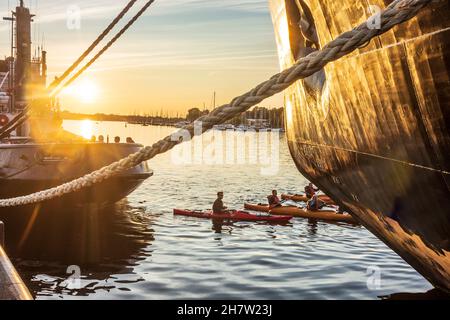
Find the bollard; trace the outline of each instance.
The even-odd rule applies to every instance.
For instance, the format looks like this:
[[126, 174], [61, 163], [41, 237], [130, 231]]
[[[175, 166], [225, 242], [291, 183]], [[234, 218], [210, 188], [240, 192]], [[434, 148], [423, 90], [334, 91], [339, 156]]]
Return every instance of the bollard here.
[[0, 246], [3, 247], [4, 247], [5, 243], [5, 231], [4, 224], [1, 220], [0, 222]]

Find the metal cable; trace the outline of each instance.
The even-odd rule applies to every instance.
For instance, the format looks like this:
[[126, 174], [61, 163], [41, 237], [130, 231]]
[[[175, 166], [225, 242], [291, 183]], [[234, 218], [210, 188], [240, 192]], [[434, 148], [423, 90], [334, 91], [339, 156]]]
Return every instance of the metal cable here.
[[10, 133], [5, 134], [7, 131], [12, 132], [16, 127], [22, 123], [24, 122], [22, 121], [21, 123], [21, 119], [27, 117], [27, 114], [28, 108], [26, 108], [23, 110], [18, 114], [8, 123], [3, 127], [0, 130], [0, 141], [3, 137], [4, 139], [4, 135], [8, 135]]
[[59, 77], [54, 80], [47, 88], [49, 92], [53, 91], [57, 87], [77, 68], [80, 64], [95, 48], [107, 35], [117, 24], [124, 16], [133, 6], [137, 0], [131, 0], [123, 10], [119, 14], [97, 38], [89, 47], [70, 67]]
[[0, 133], [0, 140], [5, 138], [6, 137], [19, 126], [23, 124], [29, 117], [30, 116], [25, 113], [21, 116], [16, 118], [17, 119], [14, 124], [14, 125], [4, 130]]
[[50, 93], [50, 96], [54, 96], [58, 95], [61, 91], [72, 83], [85, 71], [104, 53], [128, 30], [149, 7], [155, 0], [149, 0], [141, 9], [112, 39], [83, 67], [74, 75], [63, 85]]

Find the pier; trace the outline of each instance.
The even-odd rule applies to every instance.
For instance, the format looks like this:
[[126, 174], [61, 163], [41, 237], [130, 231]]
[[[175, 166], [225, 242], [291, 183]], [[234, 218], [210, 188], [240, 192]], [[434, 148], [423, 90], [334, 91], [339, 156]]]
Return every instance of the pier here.
[[0, 221], [0, 300], [31, 300], [33, 299], [28, 289], [15, 269], [3, 248], [4, 244], [4, 224]]

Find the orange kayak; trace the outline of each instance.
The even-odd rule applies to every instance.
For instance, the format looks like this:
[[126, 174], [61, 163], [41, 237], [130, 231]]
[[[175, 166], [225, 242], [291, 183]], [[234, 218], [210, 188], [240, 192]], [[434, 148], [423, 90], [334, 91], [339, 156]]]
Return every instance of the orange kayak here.
[[[306, 202], [311, 199], [304, 195], [290, 195], [284, 194], [282, 195], [281, 196], [282, 200], [291, 200], [297, 202]], [[329, 205], [335, 205], [335, 203], [332, 199], [325, 195], [319, 195], [318, 198], [325, 202]]]
[[303, 195], [292, 195], [282, 194], [281, 196], [282, 200], [291, 200], [297, 202], [306, 202], [310, 199], [307, 196]]
[[356, 220], [352, 216], [348, 214], [339, 214], [331, 210], [327, 210], [313, 211], [292, 206], [281, 207], [277, 207], [271, 210], [268, 205], [256, 205], [247, 203], [244, 205], [246, 210], [250, 210], [262, 212], [267, 212], [273, 215], [286, 215], [296, 217], [312, 219], [316, 219], [325, 221], [342, 222], [350, 223], [354, 224], [358, 224]]

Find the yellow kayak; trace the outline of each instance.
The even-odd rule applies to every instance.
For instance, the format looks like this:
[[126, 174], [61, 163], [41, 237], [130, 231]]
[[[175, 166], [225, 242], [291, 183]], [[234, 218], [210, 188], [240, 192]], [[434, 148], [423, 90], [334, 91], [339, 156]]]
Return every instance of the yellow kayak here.
[[[281, 196], [282, 200], [291, 200], [297, 202], [306, 202], [310, 200], [306, 195], [292, 195], [282, 194]], [[317, 197], [329, 205], [335, 205], [335, 203], [332, 199], [325, 195], [320, 195]]]
[[297, 202], [306, 202], [310, 199], [305, 195], [294, 195], [282, 194], [281, 196], [282, 200], [291, 200]]
[[270, 209], [268, 205], [256, 205], [247, 203], [244, 205], [246, 210], [250, 210], [262, 212], [267, 212], [273, 215], [286, 215], [290, 216], [303, 218], [316, 219], [325, 221], [342, 222], [350, 223], [355, 224], [359, 224], [351, 215], [347, 214], [339, 214], [334, 211], [330, 210], [310, 211], [312, 210], [303, 209], [293, 206], [278, 207]]

